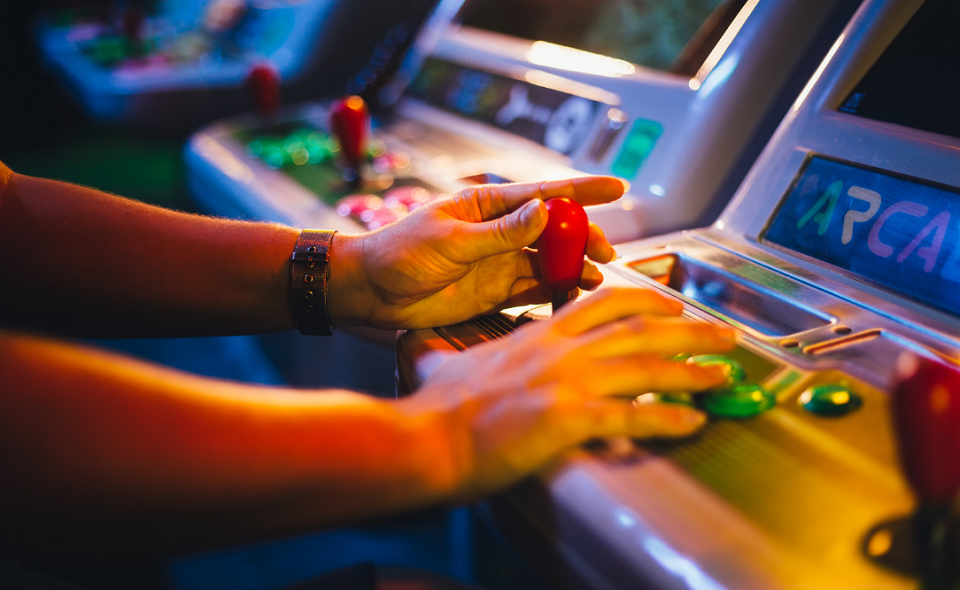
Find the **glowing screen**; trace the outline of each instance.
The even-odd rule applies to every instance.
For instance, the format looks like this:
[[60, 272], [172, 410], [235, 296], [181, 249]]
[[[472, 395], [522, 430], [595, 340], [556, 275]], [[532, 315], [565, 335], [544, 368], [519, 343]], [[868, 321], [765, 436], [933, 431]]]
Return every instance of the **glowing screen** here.
[[764, 240], [834, 265], [908, 297], [960, 316], [960, 190], [941, 186], [813, 156], [799, 176], [778, 210], [764, 236]]

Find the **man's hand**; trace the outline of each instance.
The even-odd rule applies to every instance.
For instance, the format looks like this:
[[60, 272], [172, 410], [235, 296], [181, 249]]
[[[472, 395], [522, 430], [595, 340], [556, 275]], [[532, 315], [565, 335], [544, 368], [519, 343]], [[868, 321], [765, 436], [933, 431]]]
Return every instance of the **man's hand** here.
[[[508, 307], [550, 301], [550, 292], [542, 280], [535, 253], [526, 247], [532, 246], [546, 225], [547, 215], [543, 200], [565, 196], [586, 206], [614, 201], [624, 193], [624, 183], [612, 177], [587, 177], [539, 183], [474, 186], [424, 207], [396, 223], [372, 233], [359, 236], [336, 236], [331, 254], [331, 285], [328, 293], [330, 310], [335, 325], [365, 325], [388, 329], [429, 327], [452, 324]], [[600, 229], [591, 223], [586, 256], [603, 264], [613, 259], [615, 253]], [[586, 263], [579, 287], [594, 290], [603, 279], [595, 265]]]
[[435, 415], [438, 429], [447, 429], [456, 468], [458, 498], [465, 501], [507, 486], [545, 463], [559, 451], [590, 438], [620, 436], [641, 437], [689, 435], [706, 421], [700, 411], [680, 405], [664, 404], [633, 406], [628, 398], [650, 391], [699, 391], [722, 384], [727, 375], [721, 367], [705, 367], [667, 360], [668, 356], [683, 352], [700, 354], [727, 350], [736, 343], [733, 330], [679, 319], [682, 306], [651, 291], [636, 289], [617, 289], [598, 293], [583, 303], [567, 306], [549, 321], [527, 323], [509, 337], [476, 346], [445, 361], [415, 395], [398, 403], [407, 405], [411, 416]]

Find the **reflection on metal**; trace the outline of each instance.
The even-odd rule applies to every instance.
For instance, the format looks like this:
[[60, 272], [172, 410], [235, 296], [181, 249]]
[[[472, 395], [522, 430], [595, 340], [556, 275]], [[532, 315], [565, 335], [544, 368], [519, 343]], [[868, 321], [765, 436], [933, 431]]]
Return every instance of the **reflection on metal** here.
[[893, 536], [889, 529], [881, 528], [869, 537], [866, 546], [866, 551], [869, 557], [878, 557], [887, 554], [891, 549], [893, 542]]
[[607, 77], [620, 77], [632, 74], [636, 71], [635, 66], [623, 60], [542, 41], [535, 41], [527, 53], [527, 59], [534, 64], [570, 71], [599, 75]]
[[841, 34], [831, 48], [828, 53], [802, 91], [792, 106], [792, 111], [797, 111], [800, 107], [818, 80], [840, 46], [844, 39], [844, 34]]
[[[749, 0], [740, 11], [736, 17], [702, 65], [695, 76], [690, 82], [690, 87], [695, 90], [700, 88], [707, 77], [718, 63], [760, 0]], [[694, 89], [694, 79], [697, 83]]]
[[717, 66], [709, 77], [699, 88], [700, 91], [698, 96], [702, 99], [726, 82], [735, 70], [740, 60], [739, 55], [731, 55], [725, 59]]
[[222, 144], [209, 135], [198, 136], [194, 144], [196, 151], [208, 160], [230, 178], [240, 183], [245, 184], [251, 182], [254, 178], [252, 170]]
[[882, 335], [882, 329], [870, 329], [867, 330], [826, 341], [810, 345], [803, 348], [804, 353], [814, 355], [832, 353], [842, 348], [846, 348], [872, 340]]
[[643, 546], [651, 557], [655, 559], [663, 568], [682, 579], [691, 590], [724, 590], [724, 587], [705, 573], [691, 560], [678, 553], [657, 537], [649, 536], [643, 540]]
[[621, 528], [639, 533], [640, 544], [650, 557], [658, 563], [668, 572], [681, 579], [686, 587], [692, 590], [725, 590], [725, 587], [709, 576], [690, 558], [680, 553], [657, 536], [650, 533], [646, 523], [641, 523], [638, 516], [625, 508], [620, 508], [615, 511], [615, 518], [617, 523]]
[[588, 153], [588, 157], [594, 162], [599, 162], [604, 158], [624, 127], [624, 125], [628, 120], [627, 116], [619, 109], [615, 108], [610, 108], [607, 112], [607, 118], [606, 122], [594, 141]]
[[[765, 285], [736, 276], [728, 271], [680, 254], [667, 254], [637, 260], [628, 264], [631, 269], [652, 279], [690, 300], [708, 308], [710, 312], [741, 326], [748, 327], [766, 336], [784, 336], [829, 325], [830, 321], [822, 312], [779, 298], [775, 292]], [[780, 281], [780, 286], [791, 287], [789, 282]]]
[[613, 106], [620, 105], [620, 96], [597, 87], [575, 81], [538, 70], [529, 70], [523, 75], [523, 79], [531, 84], [600, 102]]

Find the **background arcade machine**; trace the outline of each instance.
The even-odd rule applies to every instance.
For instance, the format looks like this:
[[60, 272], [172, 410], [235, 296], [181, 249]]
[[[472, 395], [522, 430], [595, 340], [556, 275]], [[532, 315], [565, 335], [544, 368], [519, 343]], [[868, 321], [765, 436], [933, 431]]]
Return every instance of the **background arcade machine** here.
[[[850, 0], [697, 0], [572, 2], [568, 0], [515, 2], [445, 0], [439, 3], [396, 76], [385, 83], [384, 64], [402, 53], [389, 38], [375, 48], [369, 62], [348, 84], [347, 91], [367, 97], [374, 110], [368, 162], [362, 167], [363, 185], [358, 189], [330, 137], [329, 100], [215, 123], [194, 134], [186, 151], [189, 188], [203, 208], [217, 214], [357, 232], [381, 226], [423, 202], [477, 182], [529, 181], [591, 173], [613, 173], [632, 181], [636, 191], [616, 206], [595, 208], [590, 214], [615, 242], [686, 226], [711, 214], [711, 202], [727, 198], [726, 181], [745, 172], [738, 162], [752, 160], [788, 105], [819, 62], [858, 3]], [[526, 39], [495, 32], [515, 21], [520, 22]], [[383, 374], [392, 374], [393, 352], [383, 349]], [[368, 351], [363, 370], [379, 364]], [[529, 39], [542, 36], [574, 47]], [[301, 354], [290, 349], [286, 359]]]
[[[710, 204], [727, 199], [757, 153], [858, 3], [854, 0], [787, 1], [731, 0], [670, 0], [581, 2], [528, 0], [517, 2], [447, 0], [441, 3], [431, 26], [424, 32], [396, 78], [381, 91], [376, 68], [365, 67], [346, 89], [366, 97], [379, 115], [374, 132], [391, 150], [409, 156], [411, 164], [400, 172], [405, 178], [420, 177], [444, 193], [482, 179], [530, 180], [583, 173], [613, 173], [634, 182], [635, 194], [615, 208], [599, 208], [591, 214], [616, 242], [688, 226], [718, 213]], [[198, 146], [217, 144], [231, 153], [257, 178], [263, 177], [306, 203], [317, 204], [317, 197], [332, 208], [345, 193], [306, 179], [318, 176], [303, 170], [327, 169], [322, 162], [287, 157], [273, 162], [257, 158], [260, 121], [240, 119], [209, 127], [195, 137], [188, 160], [196, 183], [204, 183], [211, 211], [241, 205], [290, 219], [290, 206], [254, 184], [219, 180], [220, 188], [208, 185], [222, 171], [217, 161], [198, 152]], [[329, 132], [322, 103], [284, 112], [278, 119]], [[389, 47], [379, 47], [371, 57], [371, 66], [389, 53]], [[299, 150], [295, 138], [288, 147]]]
[[[730, 385], [701, 395], [641, 393], [633, 403], [666, 402], [696, 404], [712, 416], [704, 430], [690, 439], [596, 446], [573, 454], [566, 463], [487, 503], [483, 513], [560, 588], [954, 588], [960, 581], [960, 529], [952, 518], [960, 485], [960, 294], [960, 118], [954, 104], [959, 82], [948, 74], [960, 66], [954, 27], [960, 18], [960, 4], [950, 0], [867, 0], [838, 39], [726, 209], [713, 226], [619, 245], [619, 259], [604, 271], [609, 284], [653, 289], [684, 302], [688, 318], [731, 325], [740, 332], [739, 347], [729, 355], [676, 359], [680, 362], [724, 364], [730, 368]], [[419, 341], [455, 349], [493, 337], [512, 328], [504, 317], [441, 330]], [[400, 370], [415, 375], [416, 357]]]
[[189, 131], [215, 118], [243, 112], [251, 107], [244, 85], [253, 67], [267, 63], [276, 72], [287, 100], [303, 100], [340, 91], [348, 78], [363, 66], [368, 49], [413, 12], [422, 0], [349, 2], [330, 0], [72, 0], [67, 8], [51, 12], [37, 27], [38, 44], [45, 65], [94, 120], [161, 131]]

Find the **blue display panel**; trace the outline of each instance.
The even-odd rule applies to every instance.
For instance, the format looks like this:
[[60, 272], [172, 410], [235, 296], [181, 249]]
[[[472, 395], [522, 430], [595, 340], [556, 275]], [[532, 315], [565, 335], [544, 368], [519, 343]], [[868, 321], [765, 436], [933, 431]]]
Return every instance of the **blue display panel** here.
[[898, 293], [960, 316], [960, 191], [876, 171], [819, 157], [812, 157], [791, 188], [765, 233], [763, 240], [835, 265]]
[[462, 66], [434, 58], [426, 59], [417, 77], [406, 93], [432, 105], [500, 128], [538, 143], [563, 154], [569, 154], [583, 142], [596, 116], [599, 102], [507, 77]]

